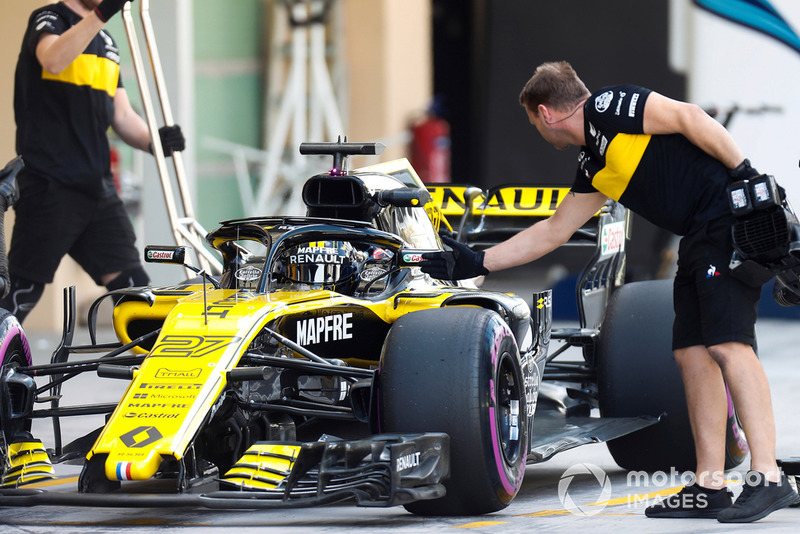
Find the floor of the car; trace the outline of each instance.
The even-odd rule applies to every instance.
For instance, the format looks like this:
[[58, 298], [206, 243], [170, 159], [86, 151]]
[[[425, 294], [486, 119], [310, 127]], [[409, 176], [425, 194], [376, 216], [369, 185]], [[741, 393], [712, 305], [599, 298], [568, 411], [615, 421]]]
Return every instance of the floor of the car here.
[[531, 448], [528, 458], [528, 463], [536, 463], [546, 461], [556, 454], [584, 444], [603, 442], [625, 435], [658, 422], [658, 418], [647, 416], [620, 418], [604, 418], [584, 416], [566, 417], [558, 413], [537, 412], [534, 421]]

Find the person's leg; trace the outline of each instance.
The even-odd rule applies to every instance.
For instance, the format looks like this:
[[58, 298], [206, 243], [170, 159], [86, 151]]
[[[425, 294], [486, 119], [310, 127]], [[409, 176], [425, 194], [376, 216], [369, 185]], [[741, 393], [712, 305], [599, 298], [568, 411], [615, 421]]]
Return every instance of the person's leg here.
[[775, 457], [775, 426], [769, 387], [765, 373], [751, 345], [733, 342], [714, 345], [709, 348], [712, 355], [721, 367], [747, 438], [751, 455], [751, 471], [747, 473], [741, 492], [732, 506], [720, 512], [716, 519], [721, 522], [752, 522], [763, 518], [775, 511], [793, 504], [798, 501], [798, 495], [778, 468]]
[[40, 299], [44, 291], [45, 284], [29, 280], [19, 277], [14, 277], [11, 283], [11, 287], [9, 293], [0, 302], [0, 307], [13, 313], [21, 324], [25, 319]]
[[681, 240], [681, 261], [674, 282], [673, 304], [675, 312], [675, 320], [673, 328], [673, 351], [682, 377], [696, 453], [696, 482], [699, 486], [710, 489], [720, 489], [724, 487], [724, 475], [727, 405], [727, 393], [720, 368], [711, 356], [705, 345], [702, 327], [702, 315], [704, 304], [698, 292], [697, 271], [684, 264], [687, 254], [702, 236]]
[[730, 342], [709, 347], [710, 353], [721, 369], [730, 390], [733, 401], [749, 444], [751, 457], [751, 469], [763, 473], [768, 481], [777, 482], [780, 477], [775, 455], [775, 426], [769, 386], [765, 372], [752, 347], [742, 343]]
[[109, 291], [130, 287], [139, 286], [147, 286], [150, 282], [148, 275], [141, 266], [136, 268], [114, 273], [101, 277], [101, 281]]
[[0, 304], [16, 315], [19, 321], [23, 322], [39, 300], [46, 284], [52, 282], [59, 263], [82, 231], [88, 221], [87, 213], [91, 211], [92, 201], [84, 196], [23, 170], [20, 181], [20, 196], [15, 206], [15, 220], [8, 257], [8, 263], [11, 280], [10, 292]]
[[689, 415], [697, 458], [696, 477], [697, 484], [707, 489], [721, 489], [725, 486], [724, 473], [727, 411], [727, 393], [720, 368], [704, 346], [693, 346], [673, 351], [683, 379]]
[[726, 247], [715, 251], [715, 242], [723, 243], [731, 234], [728, 224], [718, 224], [715, 230], [710, 224], [706, 232], [708, 268], [704, 276], [702, 270], [697, 271], [696, 286], [700, 308], [704, 344], [708, 347], [709, 353], [721, 370], [749, 444], [751, 456], [751, 471], [747, 474], [742, 491], [733, 504], [718, 514], [717, 519], [722, 522], [748, 522], [758, 520], [781, 508], [796, 502], [797, 494], [779, 470], [775, 458], [775, 425], [767, 377], [753, 349], [755, 342], [755, 330], [761, 286], [738, 279], [729, 269], [730, 250]]
[[[136, 238], [132, 224], [120, 199], [115, 196], [99, 200], [96, 210], [92, 215], [91, 222], [70, 251], [70, 254], [93, 279], [99, 285], [105, 286], [109, 291], [126, 287], [149, 285], [149, 279], [141, 264], [140, 253], [135, 247]], [[102, 250], [102, 255], [96, 252]]]
[[[675, 314], [673, 329], [673, 350], [683, 381], [696, 454], [696, 483], [687, 485], [679, 492], [645, 509], [645, 515], [654, 518], [700, 518], [715, 519], [720, 512], [732, 504], [732, 494], [724, 485], [724, 473], [727, 407], [727, 396], [720, 369], [705, 347], [701, 325], [701, 308], [693, 271], [679, 260], [679, 269], [675, 277], [673, 299]], [[681, 242], [682, 258], [686, 257], [685, 249], [693, 244], [694, 240], [688, 239]]]

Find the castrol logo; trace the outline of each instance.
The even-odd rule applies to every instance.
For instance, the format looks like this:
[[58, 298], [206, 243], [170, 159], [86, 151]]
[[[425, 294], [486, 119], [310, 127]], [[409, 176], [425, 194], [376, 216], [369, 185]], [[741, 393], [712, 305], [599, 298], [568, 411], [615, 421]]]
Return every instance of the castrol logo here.
[[149, 250], [147, 253], [147, 258], [151, 260], [172, 260], [174, 256], [174, 251]]

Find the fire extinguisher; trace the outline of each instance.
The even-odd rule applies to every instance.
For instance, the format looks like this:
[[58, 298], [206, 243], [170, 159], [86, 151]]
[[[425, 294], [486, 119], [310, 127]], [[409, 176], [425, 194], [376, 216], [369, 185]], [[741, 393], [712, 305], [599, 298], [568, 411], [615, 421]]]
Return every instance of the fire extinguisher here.
[[450, 138], [450, 127], [448, 122], [436, 113], [436, 107], [434, 103], [422, 119], [411, 126], [411, 141], [410, 160], [412, 165], [424, 183], [441, 183], [450, 182], [450, 165], [451, 161]]

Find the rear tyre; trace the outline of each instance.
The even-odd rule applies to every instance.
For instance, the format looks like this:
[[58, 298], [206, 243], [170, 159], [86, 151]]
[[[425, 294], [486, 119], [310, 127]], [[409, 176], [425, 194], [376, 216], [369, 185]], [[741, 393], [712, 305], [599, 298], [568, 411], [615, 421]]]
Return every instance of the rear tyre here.
[[[667, 280], [627, 283], [616, 291], [608, 307], [601, 331], [598, 355], [598, 381], [600, 412], [603, 417], [626, 417], [646, 415], [663, 416], [660, 423], [608, 442], [608, 449], [618, 465], [628, 470], [665, 471], [674, 468], [679, 471], [696, 469], [696, 457], [682, 379], [671, 349], [674, 313], [672, 303], [672, 282]], [[747, 444], [729, 397], [729, 414], [727, 428], [726, 469], [741, 464], [747, 452]]]
[[409, 512], [422, 515], [472, 515], [493, 512], [506, 507], [518, 493], [524, 475], [529, 437], [526, 413], [525, 388], [519, 351], [510, 329], [495, 312], [481, 308], [459, 307], [419, 311], [404, 316], [394, 323], [384, 344], [379, 377], [380, 428], [381, 432], [446, 432], [450, 437], [450, 478], [445, 483], [446, 497], [431, 501], [418, 501], [404, 506]]

